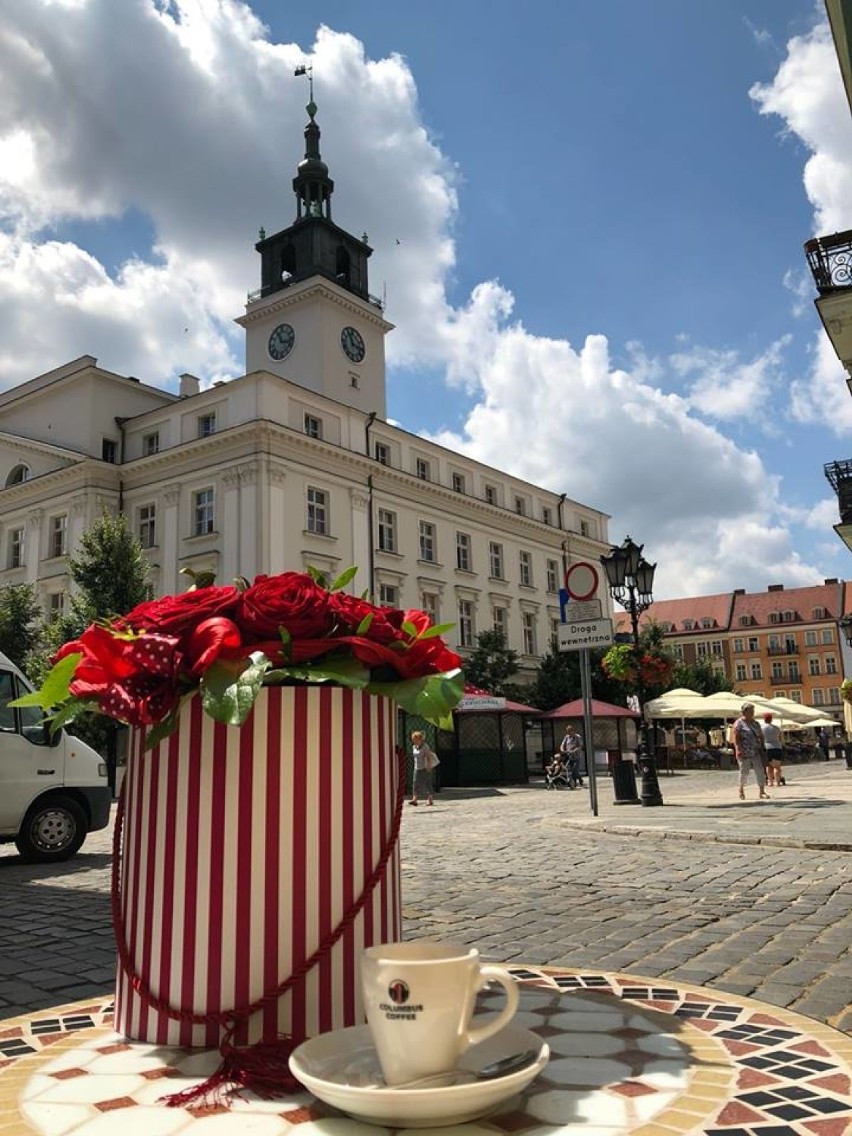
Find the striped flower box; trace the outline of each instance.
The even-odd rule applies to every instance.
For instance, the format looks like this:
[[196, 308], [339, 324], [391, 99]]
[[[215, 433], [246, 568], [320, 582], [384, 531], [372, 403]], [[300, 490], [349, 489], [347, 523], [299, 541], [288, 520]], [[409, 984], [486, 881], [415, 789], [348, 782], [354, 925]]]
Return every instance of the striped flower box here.
[[[183, 705], [178, 730], [150, 751], [144, 751], [144, 732], [134, 731], [127, 775], [120, 888], [116, 913], [126, 945], [130, 968], [118, 965], [115, 1027], [127, 1037], [162, 1044], [209, 1047], [218, 1045], [224, 1029], [218, 1020], [194, 1025], [182, 1011], [214, 1016], [252, 1003], [279, 987], [335, 930], [357, 902], [396, 831], [394, 821], [400, 786], [395, 750], [395, 705], [388, 699], [332, 686], [265, 687], [242, 728], [223, 726], [204, 714], [197, 693]], [[399, 855], [395, 846], [370, 897], [330, 949], [286, 995], [255, 1013], [233, 1038], [242, 1045], [289, 1034], [297, 1040], [363, 1021], [357, 962], [363, 947], [401, 938]], [[169, 1009], [154, 1009], [146, 990], [168, 1004]]]

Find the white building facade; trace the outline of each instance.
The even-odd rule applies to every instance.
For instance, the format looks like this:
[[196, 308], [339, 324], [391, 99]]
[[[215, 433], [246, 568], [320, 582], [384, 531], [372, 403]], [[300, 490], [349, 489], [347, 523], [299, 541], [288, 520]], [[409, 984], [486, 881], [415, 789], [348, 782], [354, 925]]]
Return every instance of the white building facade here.
[[[0, 393], [0, 584], [35, 583], [46, 610], [62, 609], [68, 594], [67, 559], [104, 509], [124, 512], [150, 559], [155, 595], [181, 591], [188, 583], [180, 568], [214, 571], [219, 582], [313, 565], [333, 577], [353, 563], [360, 567], [352, 588], [391, 606], [424, 608], [438, 622], [456, 623], [446, 638], [465, 655], [482, 631], [498, 626], [522, 658], [521, 675], [532, 673], [555, 632], [565, 568], [579, 560], [596, 561], [609, 547], [606, 514], [443, 448], [386, 422], [384, 336], [393, 329], [367, 288], [368, 244], [338, 228], [331, 220], [332, 183], [319, 156], [319, 130], [310, 105], [305, 157], [293, 182], [298, 211], [295, 224], [268, 238], [261, 232], [262, 288], [250, 297], [239, 323], [245, 328], [247, 375], [203, 390], [194, 376], [182, 375], [178, 394], [106, 371], [89, 355]], [[612, 615], [607, 589], [601, 586], [604, 615]]]

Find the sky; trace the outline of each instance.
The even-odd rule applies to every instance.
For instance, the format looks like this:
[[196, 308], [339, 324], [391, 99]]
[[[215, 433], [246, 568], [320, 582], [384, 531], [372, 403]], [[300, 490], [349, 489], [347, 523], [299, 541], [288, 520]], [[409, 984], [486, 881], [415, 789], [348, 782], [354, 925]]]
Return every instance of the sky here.
[[335, 181], [334, 220], [371, 243], [370, 291], [387, 299], [388, 416], [406, 429], [610, 514], [610, 540], [632, 536], [657, 566], [655, 598], [804, 585], [849, 575], [849, 553], [831, 529], [839, 514], [822, 466], [852, 456], [852, 406], [843, 371], [820, 324], [802, 246], [809, 237], [852, 228], [852, 122], [821, 1], [813, 0], [607, 0], [464, 0], [331, 0], [313, 5], [271, 0], [0, 0], [0, 390], [87, 353], [102, 366], [175, 391], [183, 370], [210, 383], [244, 373], [244, 334], [233, 321], [260, 280], [257, 231], [275, 232], [295, 220], [292, 174], [303, 153], [308, 87], [294, 68], [312, 64], [322, 153]]

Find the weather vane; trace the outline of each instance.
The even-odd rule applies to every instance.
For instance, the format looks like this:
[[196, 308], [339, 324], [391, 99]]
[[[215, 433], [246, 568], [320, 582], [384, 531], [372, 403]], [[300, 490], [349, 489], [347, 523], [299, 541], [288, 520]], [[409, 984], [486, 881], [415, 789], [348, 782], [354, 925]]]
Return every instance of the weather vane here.
[[307, 110], [312, 119], [316, 112], [316, 106], [313, 96], [313, 72], [312, 64], [300, 64], [295, 69], [294, 76], [307, 76], [309, 81], [309, 102]]

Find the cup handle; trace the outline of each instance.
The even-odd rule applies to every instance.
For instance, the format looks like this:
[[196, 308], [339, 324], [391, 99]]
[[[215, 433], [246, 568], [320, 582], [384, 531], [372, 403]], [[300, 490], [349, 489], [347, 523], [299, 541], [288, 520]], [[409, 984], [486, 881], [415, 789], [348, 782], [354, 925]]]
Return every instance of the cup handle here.
[[493, 1020], [482, 1026], [466, 1030], [467, 1047], [478, 1044], [502, 1029], [516, 1013], [519, 1001], [519, 994], [518, 985], [509, 973], [501, 967], [492, 965], [484, 965], [479, 968], [480, 989], [488, 981], [493, 980], [502, 985], [506, 994], [506, 1004], [500, 1013]]

